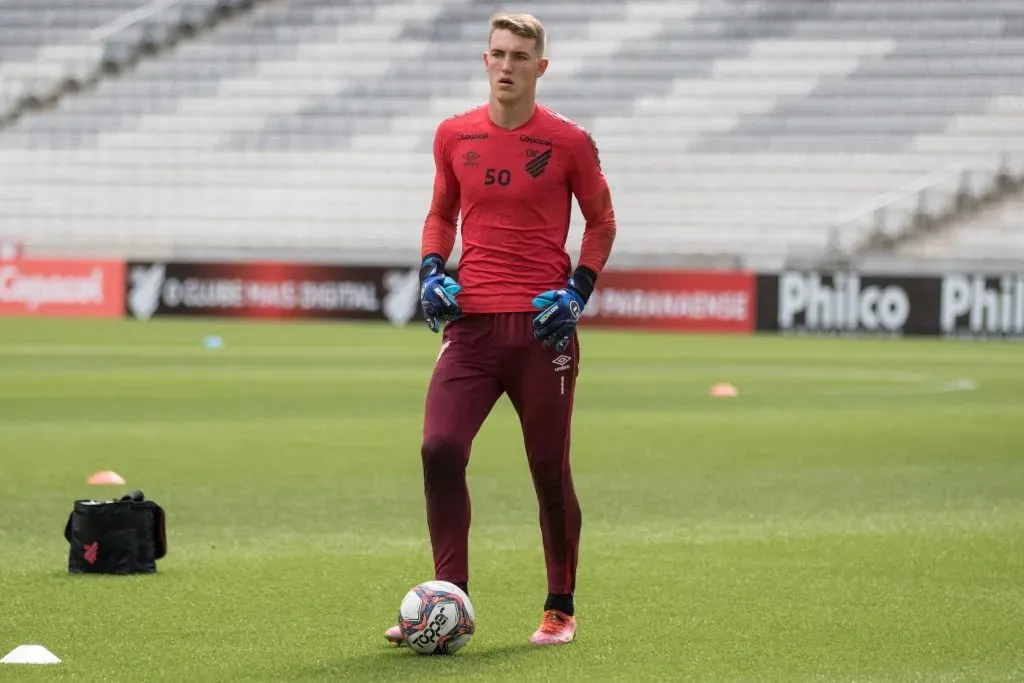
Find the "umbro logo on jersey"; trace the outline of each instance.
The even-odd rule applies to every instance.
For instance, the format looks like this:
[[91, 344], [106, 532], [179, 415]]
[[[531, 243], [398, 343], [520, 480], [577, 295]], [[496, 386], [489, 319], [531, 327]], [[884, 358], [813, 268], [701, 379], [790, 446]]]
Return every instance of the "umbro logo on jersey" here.
[[552, 150], [550, 148], [527, 162], [525, 167], [528, 173], [534, 178], [539, 177], [545, 170], [551, 158]]
[[470, 167], [476, 167], [476, 162], [481, 156], [476, 152], [471, 150], [466, 153], [462, 155], [464, 161], [464, 165]]

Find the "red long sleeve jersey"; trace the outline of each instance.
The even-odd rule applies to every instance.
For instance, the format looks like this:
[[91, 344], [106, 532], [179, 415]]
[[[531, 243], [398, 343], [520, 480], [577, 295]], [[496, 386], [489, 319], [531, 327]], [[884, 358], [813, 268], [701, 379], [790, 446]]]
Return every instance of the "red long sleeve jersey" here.
[[492, 123], [486, 105], [442, 121], [436, 130], [433, 150], [436, 169], [432, 201], [423, 231], [422, 254], [438, 253], [447, 260], [454, 246], [460, 209], [462, 222], [462, 252], [457, 275], [463, 289], [457, 298], [465, 313], [519, 312], [533, 310], [532, 299], [539, 293], [564, 286], [572, 270], [566, 247], [574, 195], [586, 222], [579, 263], [599, 275], [609, 256], [616, 229], [610, 191], [601, 167], [597, 146], [588, 131], [540, 104], [528, 122], [510, 131]]

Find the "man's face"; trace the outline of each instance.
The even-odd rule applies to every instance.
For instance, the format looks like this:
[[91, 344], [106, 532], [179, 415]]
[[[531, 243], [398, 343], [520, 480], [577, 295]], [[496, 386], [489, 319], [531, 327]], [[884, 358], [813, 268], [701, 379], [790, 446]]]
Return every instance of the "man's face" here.
[[483, 57], [488, 74], [491, 91], [497, 100], [504, 103], [516, 101], [526, 94], [535, 92], [536, 82], [547, 68], [548, 60], [538, 55], [534, 39], [520, 37], [505, 29], [498, 29], [493, 32], [489, 44], [489, 48]]

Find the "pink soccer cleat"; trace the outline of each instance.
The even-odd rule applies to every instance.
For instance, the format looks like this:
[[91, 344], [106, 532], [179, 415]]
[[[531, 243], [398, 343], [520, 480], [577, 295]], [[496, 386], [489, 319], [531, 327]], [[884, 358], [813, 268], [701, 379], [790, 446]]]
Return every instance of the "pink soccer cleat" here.
[[575, 618], [557, 610], [545, 610], [541, 624], [530, 638], [530, 643], [536, 645], [566, 644], [574, 640], [576, 628]]
[[399, 626], [396, 625], [387, 629], [384, 634], [385, 639], [396, 646], [401, 648], [405, 643], [405, 639]]

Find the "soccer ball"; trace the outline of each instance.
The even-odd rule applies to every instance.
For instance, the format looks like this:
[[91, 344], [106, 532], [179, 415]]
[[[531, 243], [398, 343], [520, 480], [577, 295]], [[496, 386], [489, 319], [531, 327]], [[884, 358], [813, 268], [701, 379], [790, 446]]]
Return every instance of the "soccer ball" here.
[[402, 600], [399, 611], [398, 623], [405, 640], [416, 653], [424, 655], [452, 654], [468, 644], [475, 630], [475, 615], [473, 607], [467, 594], [454, 584], [436, 580], [422, 583], [411, 589]]

